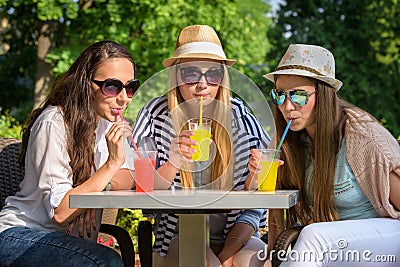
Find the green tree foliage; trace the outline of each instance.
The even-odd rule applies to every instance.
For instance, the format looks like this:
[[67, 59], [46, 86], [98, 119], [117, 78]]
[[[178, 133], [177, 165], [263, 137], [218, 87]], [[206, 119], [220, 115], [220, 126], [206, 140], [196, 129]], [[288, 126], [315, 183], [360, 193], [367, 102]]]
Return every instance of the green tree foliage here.
[[400, 135], [400, 119], [398, 115], [400, 108], [398, 85], [400, 81], [400, 58], [399, 54], [400, 44], [399, 28], [400, 6], [398, 0], [378, 0], [374, 1], [360, 0], [345, 1], [339, 0], [291, 0], [283, 3], [274, 22], [274, 27], [269, 30], [268, 36], [274, 50], [266, 55], [273, 69], [276, 65], [290, 43], [305, 43], [323, 46], [332, 51], [335, 57], [337, 77], [345, 83], [339, 93], [346, 100], [368, 111], [381, 121], [396, 137]]
[[[178, 34], [183, 27], [193, 24], [207, 24], [211, 26], [218, 32], [228, 57], [238, 59], [238, 63], [234, 66], [252, 78], [261, 77], [261, 72], [257, 73], [253, 70], [261, 65], [269, 48], [265, 33], [270, 24], [270, 20], [266, 16], [270, 6], [260, 1], [249, 1], [201, 0], [197, 1], [177, 0], [172, 1], [160, 0], [150, 0], [146, 1], [132, 0], [130, 4], [121, 0], [112, 1], [94, 1], [91, 7], [80, 11], [78, 18], [71, 23], [71, 31], [67, 33], [68, 39], [75, 39], [84, 36], [88, 43], [98, 40], [111, 39], [119, 42], [129, 47], [137, 63], [137, 76], [142, 82], [164, 68], [161, 63], [163, 59], [172, 56]], [[135, 98], [136, 109], [153, 97], [160, 95], [161, 90], [155, 90], [141, 91]], [[247, 9], [242, 7], [250, 7], [246, 3], [258, 4], [258, 9]], [[93, 25], [90, 28], [84, 25]], [[62, 61], [58, 61], [65, 65]]]
[[9, 115], [9, 114], [7, 110], [4, 114], [0, 115], [0, 137], [4, 137], [21, 139], [22, 137], [21, 133], [22, 129], [22, 127], [13, 117]]
[[[2, 26], [0, 37], [0, 44], [9, 47], [8, 52], [0, 56], [0, 84], [2, 84], [2, 98], [0, 105], [3, 111], [13, 109], [14, 115], [22, 110], [22, 114], [30, 112], [33, 96], [33, 91], [35, 72], [35, 58], [36, 50], [34, 45], [35, 41], [34, 35], [28, 35], [24, 33], [35, 31], [34, 30], [35, 19], [31, 16], [22, 15], [25, 14], [30, 14], [30, 7], [24, 5], [14, 6], [7, 1], [7, 5], [0, 8], [0, 14]], [[15, 17], [7, 13], [11, 7]], [[30, 106], [26, 109], [23, 107]]]
[[[2, 18], [0, 32], [0, 45], [8, 48], [2, 55], [0, 52], [0, 83], [6, 86], [0, 106], [5, 110], [11, 110], [11, 112], [19, 121], [23, 121], [30, 112], [33, 106], [33, 102], [35, 81], [41, 77], [37, 77], [37, 56], [39, 37], [39, 32], [43, 23], [49, 23], [55, 31], [60, 34], [56, 38], [61, 39], [63, 35], [63, 31], [70, 20], [76, 18], [78, 7], [77, 1], [71, 0], [61, 0], [57, 1], [41, 0], [8, 0], [0, 2], [0, 17]], [[48, 35], [52, 33], [43, 33]]]
[[[66, 70], [81, 51], [93, 42], [108, 39], [122, 43], [130, 49], [137, 63], [137, 76], [142, 82], [164, 68], [161, 63], [162, 60], [172, 55], [179, 32], [183, 27], [193, 24], [207, 24], [211, 26], [218, 32], [228, 57], [239, 60], [234, 67], [245, 73], [255, 80], [263, 80], [262, 74], [266, 71], [261, 67], [270, 46], [265, 34], [272, 21], [266, 15], [269, 11], [269, 5], [261, 0], [103, 0], [84, 1], [66, 0], [53, 1], [45, 0], [9, 0], [0, 10], [10, 21], [13, 31], [8, 34], [9, 38], [0, 40], [4, 43], [15, 43], [9, 51], [14, 51], [18, 54], [21, 61], [17, 65], [11, 57], [9, 61], [16, 65], [15, 69], [6, 76], [0, 75], [10, 80], [14, 77], [23, 75], [17, 71], [17, 66], [22, 70], [29, 73], [24, 74], [30, 82], [26, 84], [26, 90], [30, 94], [27, 98], [15, 97], [15, 101], [6, 108], [12, 108], [27, 99], [32, 100], [32, 84], [35, 80], [34, 73], [35, 52], [40, 21], [53, 21], [55, 30], [54, 49], [47, 57], [47, 62], [54, 66], [53, 71], [55, 76]], [[158, 94], [157, 90], [143, 93], [143, 101]], [[8, 83], [10, 96], [15, 92], [16, 85]], [[22, 49], [29, 49], [28, 55], [24, 58], [21, 54]], [[25, 64], [28, 59], [31, 64]], [[4, 57], [8, 57], [8, 51]]]

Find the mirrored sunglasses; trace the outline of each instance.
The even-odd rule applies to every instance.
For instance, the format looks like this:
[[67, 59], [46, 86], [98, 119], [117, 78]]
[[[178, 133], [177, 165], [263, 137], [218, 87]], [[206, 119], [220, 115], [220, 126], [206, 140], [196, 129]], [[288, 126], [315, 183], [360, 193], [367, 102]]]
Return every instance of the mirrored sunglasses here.
[[224, 77], [224, 69], [222, 68], [211, 68], [204, 73], [203, 73], [199, 67], [191, 66], [189, 67], [179, 68], [182, 82], [186, 84], [194, 84], [199, 83], [199, 82], [204, 75], [207, 83], [212, 85], [216, 85], [221, 83]]
[[284, 90], [272, 89], [270, 93], [270, 96], [272, 100], [275, 105], [279, 106], [283, 104], [286, 98], [288, 95], [290, 99], [295, 105], [299, 106], [303, 106], [307, 104], [310, 96], [318, 91], [316, 90], [313, 92], [309, 93], [305, 90], [301, 89], [297, 89], [285, 91]]
[[129, 81], [125, 84], [122, 83], [119, 79], [113, 78], [109, 78], [107, 79], [102, 81], [96, 80], [92, 80], [95, 84], [99, 86], [101, 91], [105, 96], [112, 97], [116, 97], [123, 89], [124, 88], [126, 89], [126, 93], [129, 98], [132, 98], [133, 96], [136, 92], [140, 85], [140, 84], [139, 80], [135, 79]]

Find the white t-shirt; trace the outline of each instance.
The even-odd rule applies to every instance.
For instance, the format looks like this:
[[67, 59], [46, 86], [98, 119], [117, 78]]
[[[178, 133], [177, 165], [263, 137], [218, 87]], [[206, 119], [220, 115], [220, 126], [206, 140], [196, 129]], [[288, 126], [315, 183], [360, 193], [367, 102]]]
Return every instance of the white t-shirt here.
[[[50, 106], [45, 109], [32, 126], [25, 159], [25, 176], [20, 185], [20, 191], [14, 196], [7, 197], [5, 205], [0, 213], [0, 232], [15, 226], [25, 226], [29, 228], [54, 232], [55, 231], [65, 233], [67, 227], [60, 227], [53, 221], [54, 209], [58, 206], [65, 195], [73, 186], [73, 179], [72, 170], [69, 164], [70, 160], [66, 146], [66, 141], [67, 133], [63, 118], [62, 112], [58, 107]], [[105, 135], [113, 123], [101, 118], [96, 131], [96, 138], [94, 150], [95, 164], [97, 169], [101, 167], [106, 161], [108, 157], [108, 150]], [[101, 210], [99, 210], [97, 218], [97, 225], [100, 226], [101, 218]], [[97, 233], [93, 231], [91, 237], [92, 240], [97, 240]], [[76, 235], [78, 231], [72, 231], [72, 235]], [[121, 168], [127, 168], [126, 162]], [[87, 145], [92, 145], [89, 141]]]

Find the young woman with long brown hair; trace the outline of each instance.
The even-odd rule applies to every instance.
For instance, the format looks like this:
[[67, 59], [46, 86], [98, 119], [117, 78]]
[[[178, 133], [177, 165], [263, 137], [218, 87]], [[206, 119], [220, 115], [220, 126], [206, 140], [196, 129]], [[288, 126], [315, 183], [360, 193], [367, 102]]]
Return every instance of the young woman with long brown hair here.
[[124, 46], [112, 41], [102, 41], [93, 44], [84, 50], [66, 72], [57, 78], [51, 91], [42, 106], [33, 111], [23, 132], [23, 144], [21, 163], [25, 168], [25, 176], [16, 195], [8, 197], [5, 205], [0, 214], [0, 266], [124, 266], [121, 258], [114, 250], [96, 243], [96, 238], [100, 225], [101, 211], [69, 208], [69, 198], [70, 194], [133, 188], [134, 184], [131, 173], [126, 164], [123, 143], [124, 136], [130, 135], [131, 128], [117, 116], [127, 107], [139, 86], [139, 81], [135, 79], [134, 61], [130, 53]]
[[[332, 53], [321, 46], [294, 44], [287, 49], [276, 70], [264, 76], [275, 83], [275, 88], [269, 93], [275, 106], [274, 115], [277, 132], [277, 136], [281, 136], [288, 121], [292, 120], [289, 131], [283, 143], [280, 157], [285, 163], [279, 168], [277, 189], [299, 189], [301, 193], [300, 203], [286, 213], [287, 227], [299, 222], [304, 226], [297, 242], [287, 259], [281, 266], [350, 266], [362, 262], [362, 266], [376, 265], [379, 255], [393, 255], [398, 259], [400, 254], [400, 147], [395, 138], [372, 116], [365, 111], [340, 99], [337, 94], [343, 83], [335, 78], [335, 62]], [[269, 246], [273, 244], [275, 239], [284, 227], [283, 212], [271, 210], [269, 218]], [[344, 258], [353, 252], [358, 253], [359, 259]], [[381, 263], [381, 266], [394, 266], [398, 264], [394, 262]]]

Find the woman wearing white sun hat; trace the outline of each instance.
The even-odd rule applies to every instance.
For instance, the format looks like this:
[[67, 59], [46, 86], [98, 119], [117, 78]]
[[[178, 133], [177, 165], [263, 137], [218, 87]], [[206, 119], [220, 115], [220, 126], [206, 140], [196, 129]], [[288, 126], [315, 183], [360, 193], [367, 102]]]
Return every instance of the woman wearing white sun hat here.
[[[335, 78], [335, 61], [331, 52], [320, 46], [300, 44], [291, 44], [275, 71], [263, 76], [275, 83], [275, 89], [271, 90], [270, 95], [275, 106], [274, 113], [277, 136], [281, 136], [288, 121], [292, 120], [289, 131], [283, 143], [280, 158], [286, 162], [279, 169], [277, 188], [282, 189], [299, 189], [301, 193], [301, 202], [286, 214], [288, 227], [299, 221], [304, 227], [297, 242], [288, 258], [281, 266], [352, 266], [356, 264], [372, 266], [398, 266], [400, 252], [400, 147], [394, 137], [371, 115], [339, 98], [336, 93], [342, 86], [342, 82]], [[270, 212], [269, 221], [269, 245], [273, 244], [277, 236], [283, 229], [283, 212], [275, 210]], [[377, 262], [379, 255], [393, 255], [398, 262]], [[358, 255], [360, 259], [353, 259], [354, 253]]]
[[[239, 99], [231, 97], [227, 68], [236, 61], [227, 58], [217, 34], [209, 25], [194, 25], [183, 28], [179, 35], [173, 57], [164, 60], [163, 64], [170, 72], [170, 86], [166, 95], [151, 100], [140, 111], [134, 127], [134, 138], [137, 142], [145, 136], [152, 136], [157, 143], [160, 166], [156, 172], [166, 181], [162, 183], [155, 182], [155, 187], [159, 189], [200, 187], [230, 190], [243, 190], [245, 181], [250, 174], [247, 166], [250, 148], [265, 147], [270, 143], [270, 138], [257, 120]], [[210, 249], [208, 249], [209, 266], [261, 266], [265, 263], [257, 257], [257, 251], [264, 250], [265, 244], [260, 240], [258, 230], [265, 221], [265, 209], [257, 210], [236, 210], [226, 213], [210, 214]], [[173, 214], [162, 214], [155, 230], [154, 266], [178, 266], [178, 216]], [[193, 116], [199, 116], [194, 111], [199, 111], [199, 100], [204, 97], [203, 116], [212, 119], [212, 138], [211, 154], [216, 155], [213, 160], [201, 162], [190, 162], [194, 149], [189, 147], [196, 144], [190, 138], [191, 134], [187, 129], [186, 120]], [[187, 165], [192, 166], [196, 171], [185, 169]], [[235, 155], [235, 151], [241, 151], [240, 155]]]

